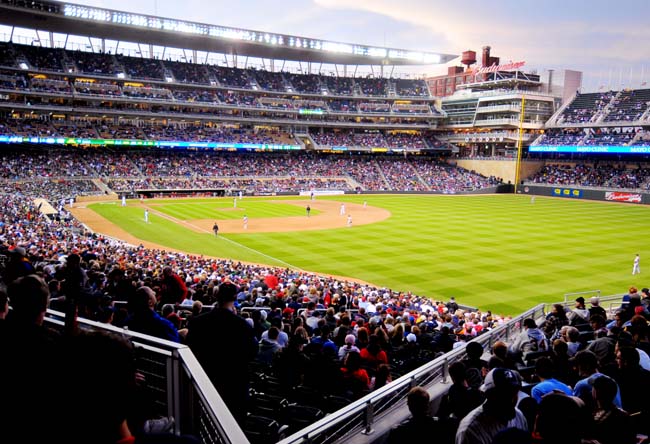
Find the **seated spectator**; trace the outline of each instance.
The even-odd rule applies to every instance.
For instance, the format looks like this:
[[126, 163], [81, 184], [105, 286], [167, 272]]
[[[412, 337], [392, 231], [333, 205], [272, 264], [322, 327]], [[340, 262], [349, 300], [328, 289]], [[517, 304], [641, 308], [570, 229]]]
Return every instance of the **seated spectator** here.
[[391, 429], [388, 439], [388, 444], [396, 444], [416, 442], [421, 441], [423, 436], [435, 436], [437, 432], [441, 428], [439, 424], [430, 414], [430, 398], [428, 393], [423, 387], [414, 387], [409, 392], [407, 396], [407, 404], [411, 417], [400, 424]]
[[593, 382], [593, 396], [596, 406], [594, 413], [593, 427], [589, 436], [601, 444], [632, 444], [636, 443], [636, 434], [633, 422], [628, 413], [615, 405], [614, 400], [617, 394], [618, 387], [615, 381], [606, 376], [597, 376]]
[[585, 300], [583, 297], [579, 297], [574, 301], [576, 301], [575, 308], [569, 313], [568, 318], [572, 326], [588, 323], [589, 319], [590, 312], [586, 309], [585, 304]]
[[605, 319], [607, 318], [607, 314], [605, 310], [605, 309], [600, 306], [600, 299], [597, 297], [593, 297], [590, 299], [591, 307], [589, 310], [589, 315], [590, 319], [595, 315], [599, 315], [603, 317]]
[[650, 372], [642, 368], [639, 363], [639, 355], [637, 350], [632, 347], [620, 347], [616, 353], [616, 358], [618, 365], [618, 371], [615, 375], [615, 379], [620, 389], [620, 396], [621, 404], [615, 404], [629, 413], [640, 415], [634, 420], [637, 426], [636, 430], [647, 434], [650, 429], [648, 422], [650, 419], [649, 411], [647, 407], [647, 401], [650, 396]]
[[455, 362], [449, 366], [449, 374], [452, 380], [452, 384], [447, 392], [442, 398], [440, 406], [436, 415], [442, 419], [450, 418], [456, 421], [453, 427], [454, 432], [459, 422], [472, 410], [479, 406], [484, 400], [484, 395], [478, 388], [470, 386], [467, 380], [467, 374], [468, 370], [462, 362]]
[[470, 341], [467, 345], [465, 349], [467, 354], [467, 358], [462, 361], [466, 368], [474, 368], [482, 372], [483, 370], [488, 368], [488, 362], [482, 359], [483, 352], [483, 348], [481, 344], [474, 341]]
[[551, 311], [547, 317], [543, 327], [544, 332], [547, 338], [551, 340], [559, 337], [559, 332], [561, 328], [569, 323], [563, 304], [553, 304]]
[[[575, 361], [580, 379], [576, 384], [573, 390], [573, 395], [581, 399], [587, 407], [588, 411], [593, 412], [595, 405], [592, 396], [592, 381], [597, 377], [604, 375], [598, 371], [598, 362], [595, 354], [587, 350], [576, 353]], [[620, 389], [618, 390], [613, 402], [617, 407], [622, 408]]]
[[277, 327], [272, 327], [268, 329], [268, 333], [267, 338], [262, 338], [259, 343], [259, 351], [257, 357], [257, 361], [265, 365], [271, 365], [273, 362], [277, 354], [281, 351], [282, 347], [278, 342], [279, 330]]
[[589, 427], [590, 413], [581, 400], [564, 394], [550, 393], [542, 399], [535, 424], [535, 433], [540, 439], [539, 444], [582, 444], [582, 438], [586, 436], [587, 431]]
[[534, 320], [528, 317], [523, 323], [524, 331], [519, 334], [509, 349], [510, 352], [515, 359], [525, 359], [525, 357], [528, 353], [542, 351], [548, 351], [550, 348], [548, 341], [545, 336], [537, 326]]
[[129, 303], [130, 316], [126, 319], [125, 324], [130, 330], [149, 335], [174, 342], [180, 342], [178, 332], [173, 323], [157, 314], [154, 309], [156, 302], [156, 296], [154, 291], [150, 287], [143, 286], [138, 289]]
[[359, 398], [365, 394], [369, 389], [370, 379], [365, 369], [361, 368], [362, 361], [360, 355], [354, 351], [347, 354], [344, 365], [341, 369], [343, 380], [343, 384], [344, 392], [355, 399]]
[[528, 427], [526, 419], [523, 414], [516, 406], [518, 398], [518, 393], [521, 386], [519, 378], [511, 369], [495, 368], [488, 373], [481, 388], [486, 397], [486, 401], [480, 406], [468, 413], [460, 423], [456, 435], [456, 444], [491, 444], [494, 437], [501, 431], [508, 428], [516, 428], [526, 431]]
[[539, 378], [540, 382], [534, 386], [531, 392], [531, 396], [539, 403], [546, 394], [559, 391], [564, 393], [570, 397], [573, 393], [570, 387], [554, 378], [554, 368], [553, 361], [548, 357], [541, 357], [535, 361], [535, 375]]
[[361, 353], [360, 352], [359, 348], [355, 346], [356, 338], [354, 335], [350, 334], [345, 337], [345, 345], [341, 347], [338, 352], [338, 356], [340, 361], [344, 362], [346, 357], [348, 353], [353, 352]]

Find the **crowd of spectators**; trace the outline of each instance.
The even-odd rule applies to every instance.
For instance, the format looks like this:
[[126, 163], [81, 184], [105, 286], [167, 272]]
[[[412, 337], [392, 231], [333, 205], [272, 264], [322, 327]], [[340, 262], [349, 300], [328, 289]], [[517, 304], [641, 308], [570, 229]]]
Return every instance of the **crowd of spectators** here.
[[650, 176], [650, 169], [637, 165], [631, 165], [602, 162], [597, 164], [565, 163], [547, 164], [537, 173], [528, 180], [534, 183], [542, 183], [564, 185], [571, 185], [634, 189], [643, 188], [648, 189]]
[[567, 129], [549, 130], [544, 133], [538, 144], [543, 145], [583, 145], [583, 142], [586, 135], [583, 129], [577, 129], [573, 128], [571, 129]]
[[584, 144], [588, 146], [595, 145], [628, 145], [636, 135], [636, 131], [633, 129], [611, 129], [605, 128], [603, 129], [597, 129], [589, 131], [588, 132], [584, 140]]
[[418, 97], [428, 97], [430, 94], [427, 86], [424, 80], [398, 79], [394, 79], [397, 95], [401, 96]]
[[602, 93], [587, 93], [583, 94], [579, 93], [573, 101], [562, 113], [558, 121], [560, 123], [585, 123], [591, 121], [593, 117], [605, 108], [610, 102], [616, 94], [615, 90]]
[[627, 90], [621, 91], [616, 99], [612, 102], [612, 106], [605, 118], [606, 122], [630, 122], [638, 120], [650, 107], [650, 89], [642, 89], [638, 90]]

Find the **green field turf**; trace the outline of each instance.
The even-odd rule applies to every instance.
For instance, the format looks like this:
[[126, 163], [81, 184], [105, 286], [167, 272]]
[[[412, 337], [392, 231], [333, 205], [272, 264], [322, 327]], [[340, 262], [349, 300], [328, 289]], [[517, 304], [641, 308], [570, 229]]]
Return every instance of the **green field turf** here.
[[[533, 204], [528, 196], [502, 195], [470, 196], [380, 196], [367, 195], [318, 198], [367, 204], [391, 210], [392, 217], [376, 224], [328, 230], [284, 233], [236, 234], [215, 235], [194, 233], [164, 218], [150, 214], [151, 225], [144, 225], [141, 208], [96, 204], [90, 207], [137, 237], [189, 252], [283, 266], [290, 266], [321, 273], [355, 277], [375, 284], [434, 298], [447, 299], [453, 295], [462, 303], [491, 309], [495, 312], [513, 314], [518, 313], [538, 303], [562, 300], [564, 293], [600, 289], [603, 295], [625, 292], [630, 285], [645, 286], [650, 282], [631, 274], [634, 254], [641, 253], [641, 271], [646, 273], [644, 253], [650, 245], [650, 208], [641, 206], [538, 197]], [[214, 216], [219, 208], [232, 208], [232, 199], [166, 201], [157, 209], [181, 219], [242, 217], [240, 212], [223, 211], [224, 215]], [[269, 203], [260, 198], [245, 198], [237, 204], [245, 208], [249, 218], [304, 214], [304, 210], [296, 206]]]

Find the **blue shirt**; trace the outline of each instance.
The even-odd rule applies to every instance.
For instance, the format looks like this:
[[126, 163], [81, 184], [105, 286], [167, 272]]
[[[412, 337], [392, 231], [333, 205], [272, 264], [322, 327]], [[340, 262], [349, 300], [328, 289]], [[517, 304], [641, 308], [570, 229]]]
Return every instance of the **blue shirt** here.
[[531, 392], [531, 396], [539, 403], [541, 402], [543, 396], [556, 390], [558, 390], [564, 393], [570, 397], [573, 393], [569, 386], [553, 378], [541, 382], [534, 386]]
[[[592, 387], [588, 380], [600, 376], [606, 376], [601, 373], [597, 372], [590, 376], [577, 382], [573, 391], [573, 395], [578, 397], [584, 400], [592, 400]], [[613, 403], [619, 408], [622, 408], [622, 406], [620, 394], [620, 390], [617, 384], [617, 393]]]

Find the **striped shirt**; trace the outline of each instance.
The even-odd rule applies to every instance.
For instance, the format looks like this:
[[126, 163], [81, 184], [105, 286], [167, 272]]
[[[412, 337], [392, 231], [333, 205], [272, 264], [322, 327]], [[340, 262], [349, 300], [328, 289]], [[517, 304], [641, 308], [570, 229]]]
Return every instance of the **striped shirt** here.
[[515, 417], [508, 421], [503, 421], [487, 414], [484, 410], [484, 404], [471, 411], [460, 423], [456, 435], [455, 444], [491, 444], [494, 437], [501, 431], [510, 428], [517, 428], [526, 431], [528, 431], [527, 422], [523, 414], [520, 410], [515, 408]]

